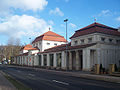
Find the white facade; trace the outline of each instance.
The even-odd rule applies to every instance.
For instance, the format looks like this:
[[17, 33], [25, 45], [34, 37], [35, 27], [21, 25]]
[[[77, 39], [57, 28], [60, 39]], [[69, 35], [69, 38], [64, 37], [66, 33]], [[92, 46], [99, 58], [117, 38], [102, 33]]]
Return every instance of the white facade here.
[[[83, 35], [80, 35], [76, 37], [71, 38], [71, 42], [70, 46], [68, 43], [67, 54], [66, 51], [66, 46], [63, 46], [60, 44], [65, 44], [66, 42], [51, 41], [43, 40], [38, 41], [33, 43], [32, 46], [35, 47], [37, 46], [40, 50], [39, 54], [38, 51], [39, 50], [30, 50], [28, 55], [26, 57], [28, 58], [28, 62], [26, 58], [24, 63], [23, 61], [25, 57], [19, 56], [19, 59], [18, 57], [14, 60], [18, 60], [16, 62], [22, 65], [23, 63], [30, 66], [37, 66], [53, 68], [58, 69], [58, 68], [66, 70], [66, 69], [71, 70], [83, 70], [88, 71], [93, 70], [93, 69], [95, 66], [95, 64], [102, 64], [102, 67], [106, 69], [106, 71], [109, 67], [109, 64], [116, 64], [117, 67], [120, 67], [120, 35], [116, 35], [101, 33], [96, 32], [94, 33], [87, 34]], [[110, 29], [112, 28], [106, 27]], [[50, 48], [49, 49], [49, 50], [46, 49]], [[60, 45], [62, 46], [58, 46], [59, 45]], [[116, 30], [115, 32], [117, 32]], [[35, 54], [36, 53], [38, 54]]]
[[35, 54], [39, 52], [39, 50], [28, 50], [29, 54]]
[[21, 50], [19, 53], [21, 54], [26, 53], [29, 51], [27, 50]]
[[[100, 33], [92, 33], [94, 34], [90, 34], [76, 37], [77, 38], [72, 38], [71, 41], [71, 46], [83, 45], [93, 43], [97, 43], [97, 44], [91, 47], [84, 49], [83, 50], [83, 69], [85, 70], [93, 68], [95, 65], [96, 64], [102, 64], [103, 67], [108, 69], [109, 68], [109, 64], [116, 64], [118, 68], [120, 64], [120, 41], [119, 43], [120, 38], [119, 36], [109, 35], [104, 34]], [[80, 41], [83, 40], [84, 40], [84, 43]], [[91, 38], [91, 41], [88, 40]]]
[[[90, 34], [81, 36], [74, 38], [71, 39], [71, 46], [80, 45], [92, 43], [98, 43], [98, 42], [112, 44], [120, 44], [120, 43], [119, 39], [120, 41], [120, 37], [118, 36], [108, 35], [100, 33], [92, 33], [94, 34]], [[105, 39], [103, 42], [102, 38], [106, 38]], [[84, 42], [81, 41], [84, 40]], [[91, 42], [90, 40], [91, 38]], [[119, 42], [117, 42], [118, 40]], [[111, 40], [112, 40], [112, 41], [111, 42]], [[76, 44], [76, 42], [77, 42], [77, 43]]]
[[37, 42], [36, 42], [31, 45], [34, 47], [38, 46], [37, 47], [41, 50], [39, 51], [44, 51], [46, 49], [51, 48], [58, 45], [65, 44], [67, 43], [65, 42], [54, 41], [42, 40]]

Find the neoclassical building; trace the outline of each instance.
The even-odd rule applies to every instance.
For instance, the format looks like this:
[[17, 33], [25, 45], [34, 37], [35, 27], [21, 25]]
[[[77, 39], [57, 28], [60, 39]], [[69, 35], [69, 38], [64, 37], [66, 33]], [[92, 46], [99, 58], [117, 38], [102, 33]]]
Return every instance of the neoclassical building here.
[[[34, 53], [36, 54], [29, 52], [33, 50], [28, 50], [28, 52], [17, 56], [15, 59], [15, 62], [20, 61], [20, 58], [24, 61], [26, 62], [24, 58], [26, 58], [28, 59], [27, 63], [31, 63], [28, 61], [31, 60], [32, 64], [25, 64], [26, 65], [37, 66], [51, 68], [73, 70], [82, 70], [89, 71], [94, 69], [92, 68], [96, 65], [94, 64], [102, 64], [102, 66], [106, 69], [110, 68], [109, 67], [109, 64], [116, 64], [118, 68], [119, 66], [120, 68], [120, 32], [116, 29], [96, 22], [94, 23], [89, 25], [74, 32], [73, 36], [70, 37], [71, 41], [70, 43], [66, 44], [66, 40], [61, 36], [52, 32], [53, 31], [48, 31], [46, 35], [46, 33], [38, 37], [34, 40], [32, 44], [33, 48], [37, 47], [40, 50]], [[18, 64], [22, 64], [24, 63], [15, 63]], [[67, 49], [66, 47], [67, 44]]]
[[57, 46], [57, 45], [66, 44], [67, 41], [66, 40], [63, 36], [57, 34], [51, 31], [49, 31], [45, 33], [35, 38], [35, 39], [32, 43], [32, 45], [29, 44], [21, 48], [20, 53], [19, 55], [15, 56], [14, 61], [15, 64], [23, 65], [32, 66], [36, 66], [40, 65], [39, 62], [40, 64], [38, 57], [38, 52], [41, 52], [45, 50], [46, 49]]

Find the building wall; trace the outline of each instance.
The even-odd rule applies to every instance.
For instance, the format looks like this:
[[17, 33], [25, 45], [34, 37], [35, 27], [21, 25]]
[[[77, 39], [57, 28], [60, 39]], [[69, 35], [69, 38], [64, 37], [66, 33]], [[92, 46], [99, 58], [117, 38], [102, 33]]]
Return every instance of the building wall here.
[[[102, 64], [103, 68], [107, 69], [109, 68], [109, 64], [116, 64], [118, 68], [120, 64], [120, 45], [111, 44], [107, 44], [99, 43], [93, 46], [81, 49], [77, 49], [77, 50], [82, 51], [82, 70], [85, 70], [89, 71], [94, 69], [92, 68], [96, 65], [94, 64]], [[17, 62], [21, 65], [35, 66], [39, 66], [39, 55], [41, 55], [40, 66], [44, 66], [45, 67], [50, 66], [50, 54], [53, 54], [53, 66], [51, 66], [57, 68], [59, 67], [64, 69], [67, 68], [67, 64], [65, 63], [67, 63], [69, 64], [68, 67], [71, 64], [67, 62], [70, 62], [70, 58], [69, 57], [71, 56], [68, 56], [68, 60], [66, 61], [65, 51], [61, 51], [59, 52], [53, 52], [41, 54], [37, 55], [39, 54], [30, 55], [30, 54], [27, 56], [19, 56], [20, 58], [20, 63], [19, 61]], [[72, 60], [72, 69], [75, 70], [76, 70], [76, 62], [77, 58], [76, 57], [76, 50], [72, 50], [71, 52]], [[28, 63], [25, 62], [27, 62], [26, 57], [30, 57], [28, 59]], [[41, 56], [45, 56], [46, 54], [46, 58]], [[46, 60], [46, 64], [45, 66], [45, 62]], [[30, 60], [31, 57], [31, 62]]]
[[[77, 50], [82, 50], [82, 69], [85, 70], [91, 70], [95, 65], [96, 64], [102, 64], [103, 67], [107, 69], [109, 68], [109, 64], [116, 64], [118, 68], [119, 66], [120, 68], [120, 42], [117, 42], [117, 40], [120, 40], [120, 37], [111, 35], [108, 35], [100, 33], [92, 33], [94, 34], [90, 34], [81, 36], [74, 38], [71, 39], [71, 46], [86, 44], [91, 43], [98, 43], [95, 45], [90, 47], [82, 48], [83, 49], [79, 48]], [[56, 52], [52, 52], [41, 54], [41, 57], [40, 61], [41, 66], [49, 66], [50, 64], [50, 62], [48, 58], [50, 58], [49, 54], [53, 54], [52, 60], [53, 64], [53, 67], [59, 67], [66, 68], [67, 66], [66, 62], [67, 63], [69, 64], [68, 67], [71, 63], [73, 69], [75, 69], [77, 64], [76, 65], [76, 61], [78, 57], [75, 50], [72, 50], [71, 52], [71, 56], [69, 55], [69, 59], [67, 62], [66, 60], [65, 51]], [[27, 56], [19, 56], [18, 61], [17, 63], [23, 65], [23, 64], [31, 66], [39, 66], [39, 56], [36, 54], [33, 55], [33, 53], [37, 53], [39, 51], [37, 50], [31, 50], [33, 51], [29, 51], [29, 55]], [[40, 48], [40, 51], [44, 51], [46, 49], [56, 46], [55, 44], [59, 45], [64, 44], [65, 44], [65, 42], [49, 41], [44, 40], [42, 41], [38, 41], [40, 42], [33, 43], [33, 47], [34, 47], [38, 46], [36, 47]], [[26, 63], [26, 58], [24, 57], [28, 57], [28, 63]], [[71, 57], [72, 62], [70, 62], [70, 56]], [[80, 41], [84, 39], [84, 43], [81, 42], [83, 41]], [[101, 39], [104, 38], [104, 41]], [[112, 39], [112, 41], [109, 40]], [[77, 43], [74, 42], [77, 41]], [[26, 52], [28, 51], [23, 51]], [[31, 62], [30, 60], [31, 57]], [[90, 40], [91, 38], [91, 42]]]
[[30, 54], [38, 53], [40, 51], [38, 50], [30, 50], [29, 53]]
[[[120, 41], [118, 43], [117, 40], [120, 40], [120, 38], [120, 37], [111, 35], [108, 35], [100, 33], [92, 33], [94, 34], [90, 34], [77, 37], [71, 39], [71, 46], [79, 45], [91, 43], [95, 43], [99, 42], [106, 43], [116, 44], [120, 44]], [[101, 41], [103, 40], [100, 38], [105, 38], [105, 41]], [[84, 40], [84, 43], [82, 43], [82, 40]], [[92, 39], [92, 41], [88, 40], [91, 39]], [[109, 40], [112, 39], [112, 41]], [[76, 44], [76, 42], [77, 42], [77, 43]]]
[[27, 50], [21, 50], [19, 53], [21, 54], [26, 53], [29, 51]]
[[32, 44], [33, 47], [37, 47], [36, 46], [41, 50], [39, 51], [44, 51], [44, 50], [58, 45], [65, 44], [67, 43], [65, 42], [52, 41], [42, 40], [43, 41], [39, 41]]
[[[59, 45], [64, 44], [65, 44], [65, 42], [61, 42], [53, 41], [49, 41], [43, 40], [42, 43], [42, 47], [43, 45], [42, 50], [43, 51], [46, 49]], [[56, 43], [57, 45], [55, 45]]]
[[116, 45], [112, 44], [114, 45], [106, 44], [98, 44], [96, 45], [88, 48], [92, 51], [89, 52], [91, 53], [90, 58], [90, 68], [91, 68], [96, 64], [102, 64], [103, 67], [107, 69], [109, 68], [109, 64], [116, 64], [118, 68], [119, 66], [120, 68], [120, 45]]
[[35, 47], [37, 46], [40, 50], [41, 52], [42, 50], [42, 42], [44, 41], [40, 41], [33, 43], [32, 46]]

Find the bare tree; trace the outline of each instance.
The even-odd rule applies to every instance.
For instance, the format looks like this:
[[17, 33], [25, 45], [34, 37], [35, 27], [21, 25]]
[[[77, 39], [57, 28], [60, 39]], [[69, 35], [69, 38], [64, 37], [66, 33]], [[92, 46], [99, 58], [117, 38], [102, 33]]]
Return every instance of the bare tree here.
[[2, 58], [11, 59], [11, 56], [14, 56], [19, 54], [19, 51], [21, 47], [20, 40], [21, 39], [16, 38], [18, 39], [15, 39], [11, 37], [11, 38], [8, 39], [7, 45], [1, 46], [0, 47], [0, 60], [4, 59]]

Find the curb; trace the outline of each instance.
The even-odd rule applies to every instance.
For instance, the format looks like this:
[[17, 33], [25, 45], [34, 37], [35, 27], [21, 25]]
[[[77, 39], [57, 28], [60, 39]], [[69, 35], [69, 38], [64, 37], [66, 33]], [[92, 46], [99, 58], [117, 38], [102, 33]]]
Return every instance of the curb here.
[[17, 90], [15, 86], [5, 77], [6, 74], [2, 71], [0, 69], [0, 72], [3, 78], [5, 79], [3, 80], [7, 82], [2, 82], [3, 84], [2, 88], [0, 85], [0, 90]]

